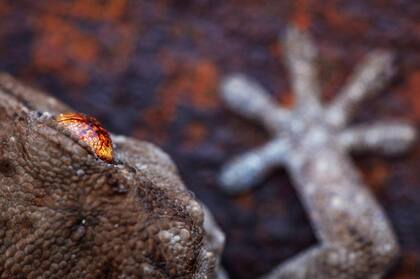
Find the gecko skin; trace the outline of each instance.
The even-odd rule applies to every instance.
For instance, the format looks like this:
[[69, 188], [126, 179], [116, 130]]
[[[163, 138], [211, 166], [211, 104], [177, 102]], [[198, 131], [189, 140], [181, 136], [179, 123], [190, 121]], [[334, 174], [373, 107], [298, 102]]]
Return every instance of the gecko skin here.
[[347, 155], [348, 151], [376, 150], [391, 155], [407, 149], [414, 141], [416, 137], [415, 129], [407, 123], [391, 122], [376, 123], [347, 128], [347, 124], [351, 121], [357, 107], [363, 100], [378, 92], [392, 75], [393, 71], [391, 54], [384, 51], [374, 51], [365, 58], [333, 103], [324, 106], [320, 101], [320, 88], [317, 77], [315, 62], [317, 55], [317, 49], [307, 33], [294, 27], [288, 27], [285, 38], [285, 50], [288, 69], [291, 75], [292, 87], [296, 95], [296, 104], [293, 109], [279, 108], [262, 87], [252, 80], [240, 74], [229, 76], [221, 85], [222, 98], [230, 108], [245, 117], [260, 121], [273, 134], [273, 139], [265, 145], [238, 157], [224, 167], [220, 179], [224, 189], [232, 193], [243, 191], [258, 183], [270, 171], [280, 165], [285, 166], [290, 173], [297, 191], [309, 216], [320, 243], [280, 265], [263, 278], [311, 278], [353, 279], [358, 278], [381, 278], [392, 264], [398, 255], [399, 247], [396, 238], [387, 218], [378, 203], [363, 183], [360, 176]]
[[0, 79], [0, 278], [167, 278], [223, 278], [221, 270], [214, 274], [223, 245], [224, 237], [207, 210], [199, 203], [185, 187], [179, 177], [175, 166], [167, 155], [151, 144], [120, 136], [112, 136], [115, 160], [111, 163], [100, 160], [80, 139], [73, 136], [57, 123], [55, 116], [63, 112], [71, 112], [70, 108], [54, 99], [23, 85], [8, 75], [1, 74]]

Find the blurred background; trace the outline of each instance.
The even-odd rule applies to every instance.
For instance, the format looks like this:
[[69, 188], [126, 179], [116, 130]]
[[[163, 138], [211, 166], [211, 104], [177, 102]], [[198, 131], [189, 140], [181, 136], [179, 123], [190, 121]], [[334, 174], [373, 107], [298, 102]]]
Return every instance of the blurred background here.
[[[106, 0], [58, 0], [52, 1], [0, 0], [0, 69], [50, 93], [79, 111], [96, 116], [110, 131], [153, 142], [169, 153], [176, 162], [188, 187], [210, 207], [227, 236], [227, 245], [222, 262], [232, 278], [254, 278], [272, 269], [275, 265], [312, 245], [315, 241], [310, 225], [286, 172], [280, 169], [253, 190], [239, 196], [229, 197], [218, 189], [217, 176], [223, 162], [266, 141], [269, 135], [259, 126], [228, 111], [218, 97], [218, 81], [227, 73], [241, 71], [259, 80], [282, 105], [291, 105], [293, 101], [283, 61], [283, 45], [278, 41], [287, 23], [293, 21], [308, 28], [318, 44], [321, 54], [320, 72], [326, 101], [332, 98], [364, 54], [375, 48], [385, 48], [397, 51], [398, 74], [388, 87], [375, 99], [361, 109], [356, 121], [372, 121], [376, 119], [404, 118], [420, 125], [420, 2], [415, 0], [288, 1], [268, 0], [251, 1], [193, 0], [156, 0], [152, 1]], [[390, 159], [370, 154], [354, 158], [366, 182], [384, 207], [395, 228], [403, 249], [402, 258], [389, 277], [393, 279], [420, 279], [420, 143], [406, 156]]]

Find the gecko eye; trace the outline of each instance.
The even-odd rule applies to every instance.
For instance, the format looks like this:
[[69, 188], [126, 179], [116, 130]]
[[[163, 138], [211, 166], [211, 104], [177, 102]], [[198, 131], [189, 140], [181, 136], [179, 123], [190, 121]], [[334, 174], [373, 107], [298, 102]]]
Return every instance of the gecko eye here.
[[108, 132], [103, 127], [94, 117], [89, 116], [79, 113], [65, 113], [57, 116], [56, 119], [59, 125], [69, 131], [71, 135], [78, 138], [89, 146], [91, 150], [97, 157], [106, 162], [111, 163], [113, 160], [113, 150], [112, 141], [110, 137]]

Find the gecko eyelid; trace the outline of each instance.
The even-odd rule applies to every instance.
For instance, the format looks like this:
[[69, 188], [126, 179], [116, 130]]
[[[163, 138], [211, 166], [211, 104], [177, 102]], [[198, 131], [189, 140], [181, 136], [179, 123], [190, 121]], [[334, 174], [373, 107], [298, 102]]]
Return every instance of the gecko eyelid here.
[[112, 163], [114, 160], [112, 140], [108, 132], [100, 123], [100, 122], [93, 117], [80, 113], [63, 113], [56, 116], [56, 120], [60, 126], [64, 128], [68, 131], [74, 136], [86, 144], [95, 155], [100, 159], [108, 163]]

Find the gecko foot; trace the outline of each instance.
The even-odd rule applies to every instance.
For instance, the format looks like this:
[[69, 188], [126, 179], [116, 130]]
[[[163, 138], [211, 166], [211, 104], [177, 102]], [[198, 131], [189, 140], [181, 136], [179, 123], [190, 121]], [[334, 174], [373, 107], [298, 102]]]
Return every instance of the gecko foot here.
[[387, 121], [348, 127], [357, 109], [364, 100], [380, 91], [393, 74], [393, 54], [385, 51], [373, 51], [362, 61], [336, 98], [330, 104], [322, 104], [320, 98], [320, 90], [315, 63], [318, 51], [307, 33], [294, 27], [289, 27], [286, 32], [285, 43], [286, 64], [290, 73], [292, 87], [296, 98], [295, 107], [288, 109], [277, 106], [270, 96], [257, 82], [239, 73], [226, 78], [221, 85], [221, 95], [228, 107], [244, 117], [261, 122], [272, 133], [272, 139], [264, 145], [239, 156], [223, 167], [220, 177], [220, 184], [226, 192], [235, 193], [244, 191], [261, 182], [268, 173], [279, 166], [285, 166], [290, 173], [296, 189], [312, 222], [319, 244], [305, 251], [275, 268], [266, 278], [336, 278], [343, 279], [366, 278], [380, 278], [393, 263], [398, 254], [399, 248], [396, 238], [385, 214], [373, 196], [363, 184], [362, 179], [354, 167], [346, 153], [350, 151], [360, 151], [371, 150], [391, 155], [404, 151], [411, 146], [416, 137], [415, 127], [407, 123]]

